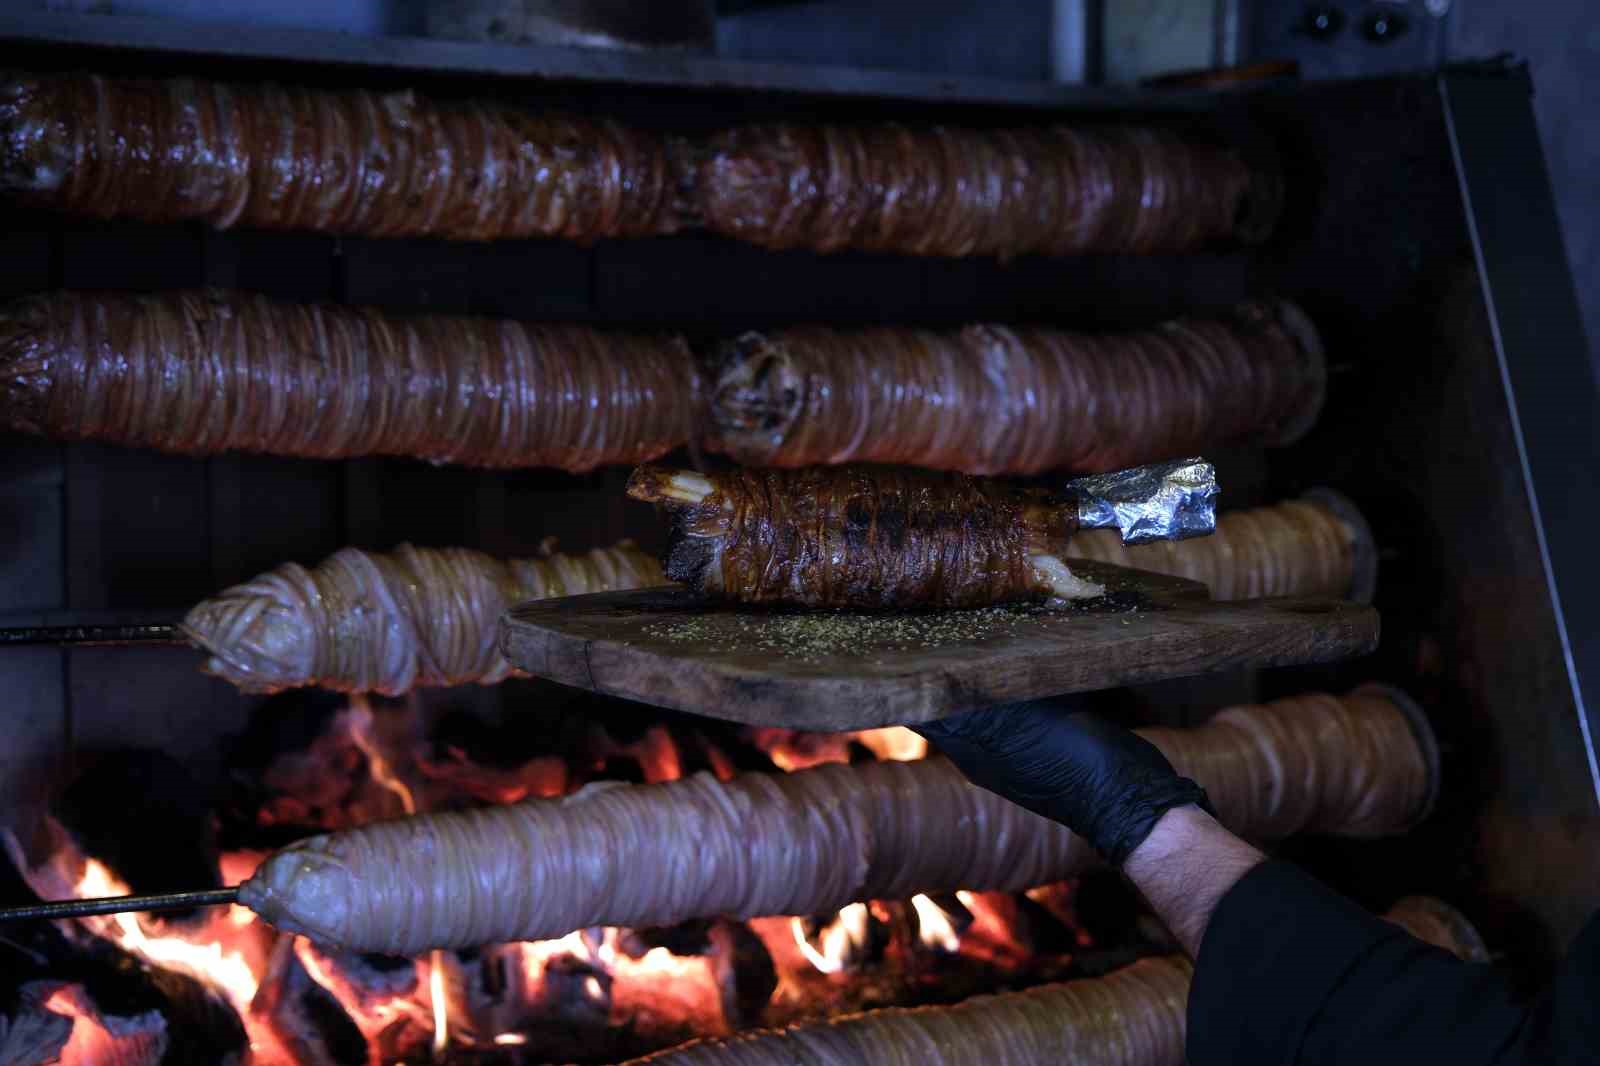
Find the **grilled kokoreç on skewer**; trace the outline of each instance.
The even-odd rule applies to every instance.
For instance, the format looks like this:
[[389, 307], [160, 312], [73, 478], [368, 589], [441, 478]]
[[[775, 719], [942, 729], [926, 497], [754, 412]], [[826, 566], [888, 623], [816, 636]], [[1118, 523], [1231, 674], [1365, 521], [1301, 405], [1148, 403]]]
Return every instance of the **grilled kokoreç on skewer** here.
[[467, 316], [394, 315], [371, 309], [285, 302], [230, 292], [186, 291], [141, 295], [65, 291], [32, 297], [0, 307], [0, 424], [62, 440], [93, 440], [202, 456], [233, 450], [327, 459], [390, 455], [485, 467], [548, 466], [582, 473], [604, 464], [642, 462], [687, 443], [696, 426], [698, 387], [693, 361], [681, 338]]
[[0, 75], [0, 192], [26, 205], [100, 217], [122, 217], [154, 222], [200, 220], [219, 228], [238, 226], [380, 237], [427, 236], [477, 240], [542, 236], [591, 241], [606, 237], [668, 233], [678, 228], [677, 177], [663, 138], [607, 120], [521, 110], [500, 101], [436, 101], [413, 92], [333, 91], [271, 84], [243, 85], [204, 79], [138, 79], [42, 73]]
[[1323, 401], [1325, 372], [1320, 341], [1306, 316], [1286, 302], [1242, 304], [1223, 317], [1178, 319], [1147, 329], [1108, 334], [981, 324], [952, 332], [890, 327], [846, 331], [810, 326], [744, 335], [715, 349], [708, 378], [709, 447], [749, 464], [786, 467], [864, 462], [897, 463], [977, 474], [1034, 474], [1050, 470], [1105, 471], [1194, 453], [1209, 445], [1253, 439], [1276, 444], [1290, 443], [1313, 425]]
[[[412, 818], [311, 838], [274, 854], [241, 888], [241, 900], [276, 925], [346, 949], [399, 954], [504, 941], [553, 938], [591, 925], [660, 926], [700, 917], [811, 914], [833, 911], [851, 902], [966, 889], [1017, 890], [1070, 877], [1095, 861], [1090, 848], [1068, 830], [970, 783], [946, 759], [937, 757], [911, 762], [832, 764], [788, 774], [752, 773], [721, 780], [707, 773], [656, 785], [597, 784], [565, 798]], [[1183, 774], [1204, 786], [1221, 822], [1245, 837], [1272, 838], [1307, 831], [1367, 837], [1402, 831], [1426, 814], [1434, 788], [1431, 733], [1386, 690], [1365, 687], [1343, 697], [1315, 694], [1224, 711], [1199, 728], [1141, 730]], [[670, 871], [666, 877], [637, 877], [640, 869]]]
[[940, 256], [1182, 251], [1227, 238], [1248, 241], [1264, 239], [1275, 224], [1282, 205], [1281, 176], [1265, 160], [1252, 164], [1234, 150], [1154, 128], [1049, 126], [1026, 129], [914, 128], [898, 124], [828, 125], [773, 123], [735, 128], [694, 147], [695, 159], [687, 179], [701, 223], [717, 232], [772, 248], [847, 249]]
[[186, 614], [182, 630], [209, 655], [204, 669], [250, 692], [268, 692], [311, 684], [340, 691], [399, 695], [416, 687], [497, 683], [517, 673], [497, 648], [499, 615], [515, 603], [542, 598], [646, 587], [665, 582], [655, 559], [626, 542], [589, 552], [504, 560], [464, 548], [431, 549], [404, 544], [385, 554], [346, 547], [312, 568], [288, 563], [199, 603]]

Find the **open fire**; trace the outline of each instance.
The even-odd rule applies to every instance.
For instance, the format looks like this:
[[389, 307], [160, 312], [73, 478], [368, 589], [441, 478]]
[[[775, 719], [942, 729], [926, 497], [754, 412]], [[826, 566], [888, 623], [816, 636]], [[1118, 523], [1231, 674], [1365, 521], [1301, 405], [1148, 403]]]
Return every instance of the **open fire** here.
[[[265, 926], [245, 907], [217, 908], [180, 921], [125, 914], [61, 923], [74, 943], [105, 942], [140, 961], [146, 971], [184, 974], [238, 1016], [245, 1040], [231, 1060], [256, 1064], [363, 1061], [379, 1066], [412, 1062], [615, 1061], [695, 1037], [723, 1035], [751, 1026], [785, 1024], [873, 1006], [954, 1000], [978, 991], [1066, 977], [1083, 940], [1068, 915], [1007, 894], [961, 892], [949, 897], [851, 903], [836, 914], [695, 922], [668, 929], [589, 928], [549, 941], [488, 945], [472, 951], [435, 951], [417, 960], [333, 953]], [[656, 783], [703, 770], [725, 778], [749, 769], [792, 771], [830, 761], [922, 758], [928, 746], [915, 732], [895, 728], [831, 736], [766, 729], [706, 733], [703, 726], [653, 722], [620, 739], [595, 725], [565, 731], [564, 751], [536, 753], [509, 766], [486, 758], [474, 746], [424, 737], [425, 712], [414, 701], [375, 707], [359, 697], [336, 712], [310, 743], [278, 754], [255, 772], [253, 784], [264, 796], [252, 828], [281, 834], [286, 823], [308, 832], [403, 814], [566, 793], [603, 777]], [[68, 1036], [57, 1050], [60, 1062], [157, 1062], [174, 1037], [160, 1019], [108, 1018], [80, 985], [62, 983], [33, 990], [35, 1012]], [[54, 823], [43, 859], [29, 862], [14, 839], [7, 850], [35, 893], [49, 897], [119, 895], [133, 890], [104, 860], [84, 853], [71, 833]], [[262, 846], [229, 848], [217, 856], [222, 883], [239, 883], [269, 851]]]

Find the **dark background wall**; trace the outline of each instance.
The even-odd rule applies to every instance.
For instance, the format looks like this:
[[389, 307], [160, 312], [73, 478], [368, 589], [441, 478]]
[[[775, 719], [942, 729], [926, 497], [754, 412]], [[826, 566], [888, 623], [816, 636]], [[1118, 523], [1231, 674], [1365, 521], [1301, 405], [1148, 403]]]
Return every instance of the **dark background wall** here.
[[1453, 14], [1448, 48], [1451, 57], [1467, 57], [1509, 52], [1530, 62], [1537, 92], [1535, 106], [1592, 356], [1600, 361], [1600, 200], [1595, 195], [1595, 175], [1600, 172], [1600, 123], [1593, 104], [1600, 92], [1600, 5], [1584, 0], [1547, 0], [1538, 4], [1516, 3], [1511, 0], [1463, 0]]

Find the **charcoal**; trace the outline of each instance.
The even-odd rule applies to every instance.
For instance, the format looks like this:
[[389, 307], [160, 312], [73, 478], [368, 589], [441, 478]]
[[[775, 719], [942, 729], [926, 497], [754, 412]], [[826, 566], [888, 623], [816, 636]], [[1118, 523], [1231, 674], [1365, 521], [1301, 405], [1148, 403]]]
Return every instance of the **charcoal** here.
[[342, 1066], [368, 1061], [368, 1049], [365, 1037], [337, 1000], [310, 976], [294, 953], [292, 936], [281, 936], [275, 945], [269, 965], [251, 1009], [253, 1014], [261, 1018], [301, 1066]]
[[38, 995], [11, 1005], [8, 1012], [0, 1012], [0, 1066], [42, 1066], [59, 1062], [61, 1051], [72, 1034], [73, 1022], [71, 1018], [45, 1009]]
[[341, 998], [347, 1002], [353, 1001], [363, 1008], [416, 992], [419, 987], [416, 964], [409, 958], [369, 953], [341, 952], [327, 952], [308, 942], [309, 948]]
[[651, 949], [663, 947], [675, 956], [694, 956], [708, 953], [712, 946], [710, 935], [714, 921], [702, 919], [684, 922], [673, 926], [629, 931], [624, 935], [620, 947], [630, 957], [636, 959], [641, 958]]
[[1019, 935], [1035, 955], [1066, 955], [1075, 953], [1079, 948], [1076, 929], [1059, 918], [1053, 911], [1022, 894], [1017, 894], [1014, 899], [1018, 909]]
[[777, 987], [778, 977], [774, 963], [764, 943], [744, 923], [719, 919], [708, 932], [711, 957], [722, 1000], [724, 1018], [732, 1030], [760, 1024], [766, 1007]]

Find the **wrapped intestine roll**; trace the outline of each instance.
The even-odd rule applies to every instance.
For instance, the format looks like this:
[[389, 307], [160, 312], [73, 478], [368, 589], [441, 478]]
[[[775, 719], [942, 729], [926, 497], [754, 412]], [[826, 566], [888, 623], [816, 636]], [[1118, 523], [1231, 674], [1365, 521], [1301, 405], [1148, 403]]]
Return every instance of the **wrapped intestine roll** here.
[[1248, 164], [1238, 152], [1152, 128], [1069, 128], [993, 129], [915, 128], [894, 124], [848, 126], [789, 124], [750, 125], [727, 131], [696, 148], [698, 156], [690, 183], [701, 222], [714, 231], [772, 248], [849, 249], [943, 256], [1182, 251], [1222, 239], [1257, 240], [1269, 234], [1281, 208], [1281, 179], [1273, 168]]
[[687, 443], [696, 425], [698, 386], [692, 359], [682, 339], [484, 317], [393, 315], [369, 309], [283, 302], [246, 294], [202, 290], [140, 295], [65, 291], [24, 298], [0, 309], [0, 425], [63, 440], [94, 440], [201, 456], [234, 450], [328, 459], [390, 454], [485, 467], [549, 466], [582, 473], [603, 464], [641, 462]]
[[[1068, 830], [969, 783], [945, 758], [823, 766], [787, 774], [751, 773], [723, 780], [706, 773], [656, 785], [596, 784], [565, 798], [418, 817], [310, 838], [274, 854], [241, 888], [241, 900], [273, 924], [346, 949], [403, 954], [501, 941], [547, 939], [592, 925], [652, 927], [700, 917], [817, 914], [860, 900], [906, 898], [922, 891], [1017, 890], [1070, 877], [1095, 861], [1091, 848]], [[1436, 778], [1426, 722], [1381, 692], [1360, 690], [1342, 698], [1314, 695], [1228, 710], [1200, 728], [1144, 730], [1180, 771], [1206, 787], [1221, 822], [1246, 837], [1272, 837], [1305, 831], [1369, 836], [1405, 830], [1427, 812]]]
[[248, 691], [269, 692], [311, 684], [341, 691], [398, 695], [417, 687], [499, 682], [517, 672], [501, 655], [496, 642], [499, 617], [511, 605], [528, 600], [650, 586], [666, 581], [655, 559], [626, 543], [581, 554], [502, 560], [464, 548], [429, 549], [403, 544], [388, 554], [345, 548], [311, 569], [290, 562], [202, 602], [187, 612], [183, 631], [209, 655], [204, 669]]
[[[698, 1041], [632, 1061], [629, 1066], [905, 1066], [1182, 1066], [1188, 1001], [1192, 969], [1187, 959], [1166, 957], [1141, 960], [1103, 977], [1043, 985], [1022, 991], [974, 997], [954, 1005], [875, 1010], [781, 1030], [756, 1030], [725, 1038]], [[1383, 916], [1418, 938], [1473, 962], [1486, 958], [1478, 933], [1457, 911], [1433, 897], [1406, 897]]]
[[1383, 917], [1388, 921], [1400, 926], [1414, 937], [1450, 952], [1464, 961], [1486, 963], [1491, 957], [1487, 947], [1474, 925], [1456, 908], [1435, 897], [1417, 895], [1404, 897], [1396, 902]]
[[1178, 319], [1147, 330], [1101, 334], [987, 325], [946, 332], [893, 327], [846, 331], [810, 326], [742, 336], [717, 350], [708, 379], [709, 447], [747, 463], [784, 467], [865, 462], [898, 463], [977, 474], [1033, 474], [1056, 469], [1099, 472], [1202, 452], [1208, 446], [1251, 438], [1288, 444], [1312, 426], [1323, 402], [1325, 369], [1316, 330], [1297, 308], [1282, 302], [1240, 305], [1222, 319]]
[[1025, 991], [973, 997], [956, 1005], [881, 1009], [782, 1030], [758, 1030], [721, 1039], [696, 1042], [635, 1060], [627, 1066], [949, 1066], [1179, 1066], [1183, 1063], [1187, 997], [1193, 969], [1181, 958], [1143, 959], [1103, 977], [1042, 985]]
[[662, 139], [611, 121], [522, 111], [495, 101], [439, 102], [411, 92], [329, 91], [271, 84], [239, 85], [209, 80], [108, 78], [90, 74], [0, 74], [0, 192], [27, 205], [101, 217], [124, 217], [156, 222], [198, 219], [220, 228], [239, 226], [385, 237], [423, 235], [475, 240], [538, 236], [583, 240], [671, 232], [677, 227], [676, 180]]
[[1377, 553], [1369, 527], [1353, 503], [1328, 489], [1318, 489], [1300, 499], [1219, 514], [1211, 536], [1126, 546], [1113, 530], [1082, 530], [1074, 534], [1062, 552], [1066, 557], [1086, 559], [1197, 580], [1207, 585], [1216, 600], [1232, 600], [1290, 596], [1328, 596], [1370, 602], [1377, 579]]

